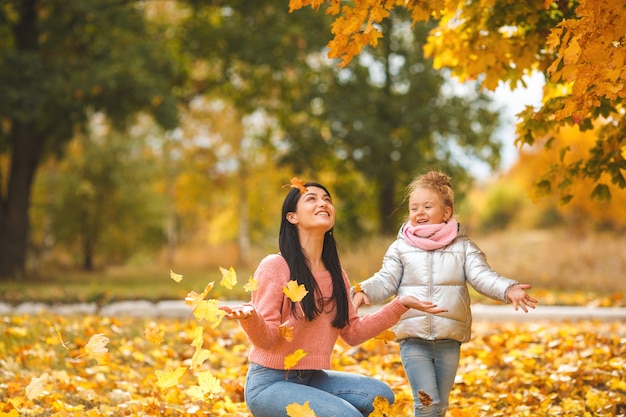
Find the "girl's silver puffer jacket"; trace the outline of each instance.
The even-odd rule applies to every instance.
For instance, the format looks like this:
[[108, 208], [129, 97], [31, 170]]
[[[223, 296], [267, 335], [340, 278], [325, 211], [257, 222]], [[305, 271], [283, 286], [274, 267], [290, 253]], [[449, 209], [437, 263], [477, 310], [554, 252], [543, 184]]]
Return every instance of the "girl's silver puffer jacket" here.
[[446, 247], [436, 250], [423, 250], [408, 244], [403, 235], [404, 224], [400, 229], [397, 240], [392, 243], [385, 254], [381, 269], [373, 276], [360, 284], [371, 304], [379, 304], [394, 296], [412, 295], [423, 301], [431, 301], [440, 308], [446, 308], [447, 312], [436, 314], [429, 314], [413, 309], [405, 313], [394, 329], [398, 340], [410, 337], [417, 337], [429, 340], [442, 339], [453, 339], [463, 343], [470, 340], [472, 319], [470, 306], [471, 302], [467, 282], [481, 294], [503, 302], [509, 302], [505, 295], [506, 291], [518, 282], [501, 276], [488, 265], [485, 255], [475, 243], [467, 237], [460, 225], [458, 236]]

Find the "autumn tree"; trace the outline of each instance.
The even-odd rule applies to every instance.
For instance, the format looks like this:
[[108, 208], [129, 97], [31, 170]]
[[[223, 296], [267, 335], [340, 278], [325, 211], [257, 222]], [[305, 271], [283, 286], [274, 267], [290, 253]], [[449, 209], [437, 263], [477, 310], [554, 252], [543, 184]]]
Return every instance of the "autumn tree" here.
[[0, 5], [0, 89], [3, 93], [0, 97], [0, 154], [2, 158], [0, 168], [0, 277], [17, 277], [24, 271], [29, 230], [29, 210], [33, 180], [41, 160], [54, 153], [60, 154], [77, 129], [84, 128], [91, 115], [99, 112], [105, 114], [117, 128], [132, 120], [132, 116], [141, 111], [153, 114], [156, 120], [165, 127], [176, 126], [176, 99], [172, 87], [181, 84], [178, 62], [173, 58], [166, 32], [147, 25], [141, 8], [133, 1], [94, 0], [87, 2], [69, 2], [58, 0], [7, 0]]
[[[275, 139], [276, 123], [273, 115], [292, 104], [284, 98], [299, 88], [300, 74], [311, 72], [306, 56], [324, 49], [328, 36], [324, 30], [329, 20], [310, 11], [294, 18], [290, 16], [286, 5], [270, 0], [257, 0], [252, 8], [247, 0], [225, 1], [221, 0], [181, 1], [177, 3], [182, 17], [176, 22], [176, 30], [181, 41], [181, 49], [191, 66], [190, 77], [186, 85], [184, 99], [189, 114], [200, 115], [199, 107], [191, 108], [201, 102], [205, 108], [204, 122], [215, 146], [204, 147], [203, 152], [211, 153], [218, 161], [207, 172], [221, 180], [211, 189], [212, 193], [227, 210], [221, 210], [220, 219], [228, 216], [235, 225], [229, 229], [238, 241], [241, 261], [245, 263], [258, 224], [264, 222], [259, 217], [261, 211], [251, 206], [265, 190], [253, 187], [260, 174], [273, 171], [267, 167], [279, 165], [276, 156], [282, 153]], [[207, 109], [213, 105], [219, 107], [212, 116]], [[272, 185], [279, 190], [282, 183]], [[255, 125], [254, 120], [264, 120]]]
[[[380, 25], [385, 36], [376, 48], [366, 51], [339, 70], [335, 62], [318, 55], [315, 76], [302, 78], [298, 96], [288, 97], [292, 104], [282, 121], [288, 147], [287, 159], [301, 166], [312, 166], [316, 172], [330, 169], [337, 172], [336, 184], [342, 190], [341, 199], [347, 207], [342, 207], [342, 221], [350, 222], [350, 229], [354, 237], [367, 228], [387, 234], [395, 233], [405, 212], [402, 200], [406, 186], [415, 175], [432, 168], [443, 169], [454, 177], [459, 197], [469, 185], [468, 163], [479, 161], [494, 167], [499, 163], [500, 143], [491, 135], [498, 122], [497, 113], [490, 109], [490, 101], [485, 95], [470, 89], [463, 95], [442, 73], [432, 69], [432, 61], [424, 57], [422, 50], [429, 28], [422, 22], [411, 27], [409, 16], [397, 9]], [[364, 205], [371, 197], [376, 202], [371, 213]], [[355, 181], [353, 171], [359, 174], [364, 181]]]
[[64, 250], [85, 269], [89, 271], [107, 264], [121, 264], [134, 255], [161, 248], [164, 241], [162, 223], [166, 206], [165, 195], [158, 193], [151, 181], [160, 174], [161, 164], [156, 162], [156, 156], [150, 145], [154, 146], [154, 140], [150, 141], [152, 123], [144, 123], [141, 130], [138, 125], [133, 132], [113, 132], [104, 117], [92, 118], [84, 134], [79, 134], [68, 144], [62, 160], [44, 164], [40, 168], [40, 176], [35, 183], [31, 213], [34, 232], [31, 236], [31, 247], [39, 249], [38, 253], [45, 254], [47, 240], [53, 240], [57, 255]]
[[[610, 183], [609, 173], [604, 173], [600, 180], [607, 182], [609, 190], [613, 197], [610, 201], [592, 201], [585, 197], [594, 189], [595, 183], [591, 178], [584, 178], [570, 185], [573, 197], [566, 205], [560, 205], [557, 198], [551, 196], [544, 198], [538, 198], [543, 195], [536, 189], [529, 195], [535, 203], [534, 216], [548, 216], [552, 221], [548, 223], [540, 218], [535, 220], [542, 226], [566, 225], [570, 229], [581, 232], [594, 231], [614, 231], [620, 233], [626, 230], [626, 194], [616, 185]], [[596, 129], [581, 129], [577, 126], [566, 126], [559, 130], [553, 139], [555, 148], [567, 146], [569, 150], [565, 155], [543, 152], [544, 143], [539, 141], [521, 151], [519, 160], [504, 177], [504, 181], [524, 184], [524, 189], [530, 189], [534, 172], [541, 172], [554, 169], [561, 161], [566, 164], [587, 154], [595, 146], [597, 139]], [[556, 171], [553, 175], [560, 181], [564, 180], [564, 172]]]
[[523, 77], [535, 71], [542, 72], [548, 81], [545, 87], [543, 105], [539, 108], [527, 107], [521, 114], [517, 128], [518, 136], [516, 142], [520, 147], [542, 141], [546, 150], [563, 156], [569, 152], [567, 143], [555, 150], [551, 139], [565, 126], [578, 125], [582, 130], [600, 125], [595, 145], [585, 154], [573, 159], [560, 158], [556, 168], [538, 179], [538, 187], [548, 194], [556, 189], [564, 202], [572, 198], [571, 183], [586, 177], [595, 183], [590, 195], [600, 199], [610, 197], [609, 182], [622, 189], [626, 187], [624, 172], [626, 168], [626, 121], [624, 117], [624, 101], [626, 97], [626, 17], [624, 0], [545, 0], [541, 2], [515, 2], [507, 0], [473, 1], [449, 0], [344, 2], [317, 0], [289, 0], [290, 10], [294, 11], [309, 6], [336, 17], [331, 29], [334, 38], [329, 42], [329, 57], [341, 58], [344, 67], [368, 45], [379, 48], [383, 35], [382, 22], [390, 17], [392, 9], [407, 8], [414, 22], [437, 21], [423, 50], [434, 59], [435, 68], [447, 68], [462, 81], [479, 80], [483, 88], [493, 90], [502, 82], [513, 88], [524, 83]]

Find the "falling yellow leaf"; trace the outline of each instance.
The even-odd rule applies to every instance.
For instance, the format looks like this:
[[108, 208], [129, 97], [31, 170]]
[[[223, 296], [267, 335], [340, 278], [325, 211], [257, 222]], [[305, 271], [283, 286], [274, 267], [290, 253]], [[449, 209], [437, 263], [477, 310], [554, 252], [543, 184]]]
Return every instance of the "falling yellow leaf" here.
[[288, 321], [283, 323], [279, 326], [279, 333], [281, 337], [282, 337], [290, 343], [293, 339], [293, 327], [288, 327], [289, 322]]
[[388, 329], [375, 336], [374, 339], [383, 341], [386, 343], [397, 340], [396, 339], [396, 334], [392, 331]]
[[215, 377], [208, 371], [198, 373], [197, 379], [198, 377], [198, 385], [192, 386], [187, 389], [186, 393], [195, 400], [204, 401], [207, 394], [212, 395], [223, 391], [223, 388], [221, 387], [220, 380]]
[[307, 401], [302, 405], [295, 403], [289, 404], [286, 408], [287, 415], [290, 417], [317, 417], [313, 410], [309, 407], [309, 401]]
[[298, 302], [302, 300], [308, 293], [304, 284], [298, 285], [297, 281], [291, 280], [287, 283], [287, 287], [283, 287], [283, 291], [292, 302]]
[[79, 356], [87, 355], [93, 357], [97, 361], [99, 365], [107, 365], [109, 362], [109, 357], [108, 350], [105, 346], [109, 343], [109, 339], [103, 333], [99, 333], [91, 336], [91, 337], [87, 344], [83, 347], [84, 354]]
[[250, 276], [247, 284], [244, 285], [244, 290], [247, 292], [251, 292], [255, 291], [258, 287], [258, 281], [251, 276]]
[[294, 352], [286, 357], [284, 361], [284, 365], [286, 370], [288, 370], [294, 367], [300, 360], [306, 356], [307, 356], [307, 354], [303, 349], [299, 349]]
[[232, 290], [237, 283], [237, 277], [236, 272], [232, 266], [228, 269], [221, 267], [219, 267], [222, 274], [222, 279], [219, 284], [228, 289]]
[[49, 376], [48, 373], [43, 373], [39, 378], [35, 377], [32, 378], [29, 384], [26, 388], [26, 392], [27, 398], [31, 400], [43, 394], [44, 392], [45, 384], [47, 381]]
[[187, 369], [186, 367], [177, 367], [177, 369], [173, 371], [166, 371], [156, 370], [155, 373], [157, 377], [157, 386], [162, 390], [172, 387], [178, 384]]
[[204, 328], [201, 326], [197, 326], [194, 331], [195, 335], [191, 345], [195, 347], [196, 349], [192, 358], [191, 365], [192, 368], [202, 365], [203, 362], [210, 357], [210, 351], [202, 348], [204, 341], [203, 334]]
[[219, 308], [218, 300], [212, 299], [208, 300], [202, 300], [198, 306], [194, 309], [193, 313], [197, 320], [205, 320], [210, 323], [212, 328], [217, 327], [221, 322], [226, 313]]
[[154, 344], [158, 345], [162, 343], [164, 338], [164, 331], [159, 326], [154, 323], [150, 323], [152, 324], [144, 329], [144, 338], [150, 342]]
[[198, 305], [207, 295], [210, 292], [215, 283], [211, 282], [206, 285], [206, 286], [203, 292], [199, 294], [194, 291], [190, 291], [185, 298], [185, 303], [195, 309]]
[[55, 331], [57, 335], [57, 337], [63, 347], [67, 350], [69, 350], [69, 348], [63, 340], [61, 333], [58, 327], [56, 326], [54, 326]]
[[170, 278], [176, 282], [178, 283], [179, 282], [183, 279], [183, 275], [179, 274], [176, 273], [171, 270], [170, 271]]
[[289, 184], [287, 184], [283, 185], [283, 189], [285, 187], [298, 188], [301, 194], [305, 194], [307, 190], [305, 186], [304, 187], [305, 182], [303, 180], [299, 179], [296, 177], [292, 177]]

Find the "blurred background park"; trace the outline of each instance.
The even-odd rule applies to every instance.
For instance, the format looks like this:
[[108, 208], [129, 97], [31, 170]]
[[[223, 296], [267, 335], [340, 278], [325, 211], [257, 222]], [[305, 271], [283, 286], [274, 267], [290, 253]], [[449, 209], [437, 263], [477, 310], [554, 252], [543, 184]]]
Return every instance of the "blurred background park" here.
[[[289, 13], [288, 0], [214, 1], [7, 0], [0, 7], [0, 299], [11, 304], [25, 301], [106, 303], [118, 299], [179, 299], [191, 288], [200, 292], [208, 282], [220, 279], [219, 267], [233, 267], [241, 280], [247, 280], [262, 257], [277, 250], [280, 207], [292, 176], [328, 185], [337, 206], [336, 232], [343, 264], [352, 281], [364, 280], [377, 270], [406, 213], [404, 189], [413, 177], [434, 168], [450, 174], [456, 194], [457, 217], [499, 273], [532, 285], [541, 303], [624, 306], [626, 258], [626, 192], [607, 175], [570, 178], [568, 169], [594, 152], [602, 136], [599, 125], [565, 126], [534, 142], [520, 139], [515, 114], [542, 106], [545, 68], [520, 73], [500, 84], [495, 93], [480, 88], [480, 80], [461, 82], [445, 69], [436, 69], [423, 50], [436, 22], [412, 22], [408, 12], [397, 9], [379, 26], [384, 34], [376, 48], [366, 48], [345, 67], [327, 56], [333, 16], [306, 8]], [[170, 270], [183, 275], [187, 285], [178, 288], [169, 277]], [[524, 82], [532, 85], [533, 101], [523, 102]], [[618, 173], [623, 171], [623, 147], [618, 149]], [[538, 33], [553, 23], [534, 22]], [[247, 294], [230, 293], [216, 296], [248, 298]], [[575, 162], [565, 166], [563, 154]], [[554, 21], [565, 18], [563, 9]]]

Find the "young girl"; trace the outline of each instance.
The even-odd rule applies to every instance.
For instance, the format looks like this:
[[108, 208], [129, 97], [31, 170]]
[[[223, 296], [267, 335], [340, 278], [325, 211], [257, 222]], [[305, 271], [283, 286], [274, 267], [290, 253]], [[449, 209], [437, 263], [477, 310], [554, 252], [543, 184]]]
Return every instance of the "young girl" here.
[[[289, 191], [283, 204], [279, 238], [280, 253], [269, 255], [262, 260], [254, 276], [259, 285], [252, 295], [251, 303], [230, 308], [226, 306], [220, 307], [229, 319], [237, 319], [252, 343], [249, 355], [250, 364], [244, 390], [246, 404], [255, 417], [287, 417], [287, 406], [296, 403], [301, 406], [307, 403], [317, 417], [367, 417], [373, 410], [373, 400], [380, 395], [392, 403], [395, 397], [389, 387], [377, 379], [349, 373], [329, 370], [331, 354], [338, 336], [352, 346], [366, 341], [394, 324], [411, 308], [418, 308], [426, 312], [437, 313], [438, 309], [429, 302], [421, 302], [409, 295], [397, 297], [376, 313], [360, 318], [349, 299], [349, 281], [340, 264], [333, 232], [335, 210], [327, 189], [318, 183], [300, 183]], [[295, 281], [309, 291], [300, 302], [293, 302], [284, 291], [290, 281]], [[305, 354], [292, 368], [285, 365], [285, 359], [299, 350]], [[286, 329], [291, 329], [291, 334], [281, 333]]]
[[[469, 341], [471, 333], [471, 321], [470, 298], [467, 283], [484, 295], [503, 302], [512, 302], [516, 310], [520, 308], [527, 312], [527, 307], [534, 308], [537, 301], [525, 292], [531, 287], [501, 276], [489, 266], [483, 253], [467, 236], [454, 218], [454, 197], [449, 177], [442, 173], [432, 171], [414, 179], [408, 188], [409, 206], [408, 221], [401, 227], [396, 241], [390, 245], [384, 257], [382, 268], [373, 276], [360, 284], [360, 292], [353, 292], [353, 302], [356, 308], [363, 304], [380, 303], [392, 296], [402, 296], [412, 295], [421, 300], [427, 300], [445, 311], [438, 315], [412, 310], [405, 313], [395, 328], [400, 347], [401, 357], [414, 397], [415, 417], [437, 417], [445, 416], [459, 361], [461, 343]], [[420, 397], [427, 399], [420, 402]]]

